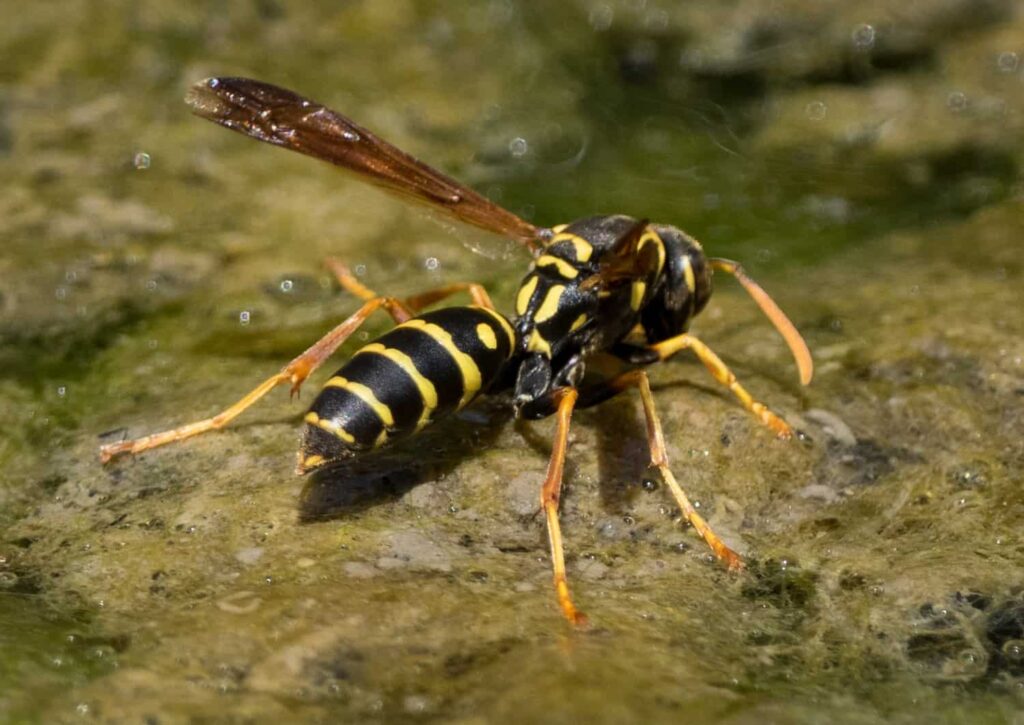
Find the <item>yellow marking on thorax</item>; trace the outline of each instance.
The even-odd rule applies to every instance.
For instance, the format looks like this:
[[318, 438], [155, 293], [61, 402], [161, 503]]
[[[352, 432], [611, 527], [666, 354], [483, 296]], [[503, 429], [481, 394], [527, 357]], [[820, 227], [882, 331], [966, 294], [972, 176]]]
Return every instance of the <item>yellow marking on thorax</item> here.
[[497, 348], [497, 338], [492, 328], [487, 323], [479, 323], [476, 327], [476, 332], [477, 336], [487, 349], [493, 350]]
[[543, 338], [537, 329], [534, 329], [529, 339], [527, 347], [528, 351], [542, 354], [550, 358], [551, 356], [551, 347], [549, 342]]
[[420, 430], [430, 422], [430, 413], [438, 406], [438, 396], [434, 384], [417, 369], [413, 361], [405, 352], [392, 348], [388, 348], [379, 343], [371, 343], [358, 350], [356, 354], [372, 353], [386, 357], [400, 367], [405, 374], [411, 379], [418, 388], [423, 404], [423, 409], [416, 429]]
[[503, 315], [492, 309], [484, 307], [472, 306], [473, 309], [480, 310], [488, 314], [491, 318], [495, 320], [506, 334], [509, 344], [509, 355], [515, 347], [515, 333], [510, 323]]
[[696, 288], [695, 276], [692, 267], [691, 261], [688, 255], [684, 255], [683, 258], [683, 268], [686, 286], [691, 294], [695, 292]]
[[394, 427], [394, 420], [390, 408], [379, 400], [373, 390], [364, 384], [352, 381], [340, 376], [331, 377], [323, 387], [333, 387], [345, 390], [357, 397], [369, 406], [386, 427]]
[[570, 264], [561, 258], [550, 255], [543, 255], [536, 260], [536, 267], [555, 267], [559, 276], [568, 279], [575, 279], [580, 272]]
[[573, 323], [570, 328], [570, 332], [574, 332], [583, 326], [588, 320], [588, 316], [585, 314], [581, 314]]
[[428, 335], [441, 345], [451, 356], [459, 368], [463, 379], [463, 394], [458, 405], [460, 409], [466, 405], [481, 388], [482, 382], [480, 371], [472, 357], [462, 351], [456, 346], [451, 334], [438, 325], [419, 319], [413, 319], [399, 326], [405, 328], [418, 329]]
[[569, 226], [567, 224], [562, 224], [552, 227], [551, 229], [556, 235], [560, 233]]
[[561, 297], [566, 288], [562, 285], [553, 285], [548, 291], [543, 301], [539, 307], [534, 317], [535, 323], [541, 323], [550, 319], [557, 313]]
[[317, 413], [311, 411], [307, 413], [304, 419], [306, 423], [313, 425], [333, 434], [344, 441], [350, 444], [355, 444], [356, 440], [355, 437], [338, 424], [328, 420], [321, 419]]
[[645, 245], [651, 243], [655, 244], [658, 257], [656, 275], [660, 275], [665, 263], [665, 258], [666, 252], [663, 240], [652, 230], [648, 228], [648, 230], [642, 235], [637, 248], [638, 252], [642, 250]]
[[582, 262], [587, 262], [591, 258], [593, 251], [593, 247], [588, 241], [577, 235], [569, 233], [558, 233], [552, 239], [549, 246], [566, 241], [570, 242], [574, 247], [577, 261]]
[[526, 313], [530, 302], [538, 284], [538, 278], [535, 274], [530, 276], [528, 280], [524, 282], [517, 294], [516, 303], [516, 313], [521, 316]]
[[646, 283], [641, 281], [636, 281], [632, 284], [631, 293], [630, 306], [634, 311], [638, 311], [641, 307], [646, 290]]
[[307, 470], [318, 466], [324, 462], [324, 457], [318, 454], [314, 454], [306, 457], [302, 460], [302, 464]]

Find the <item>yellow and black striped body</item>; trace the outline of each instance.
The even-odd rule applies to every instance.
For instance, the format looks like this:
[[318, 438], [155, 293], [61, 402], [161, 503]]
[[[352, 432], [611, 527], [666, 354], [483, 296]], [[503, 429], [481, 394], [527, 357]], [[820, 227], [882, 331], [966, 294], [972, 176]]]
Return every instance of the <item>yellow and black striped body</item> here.
[[[674, 227], [649, 224], [623, 215], [594, 216], [555, 227], [517, 292], [515, 326], [519, 360], [514, 396], [517, 414], [531, 419], [552, 414], [550, 393], [560, 387], [576, 387], [584, 374], [587, 355], [597, 351], [624, 352], [620, 349], [633, 330], [642, 329], [649, 344], [686, 332], [691, 319], [703, 308], [711, 294], [711, 273], [700, 244]], [[628, 362], [643, 362], [628, 354]]]
[[685, 331], [690, 319], [705, 305], [711, 291], [710, 274], [700, 244], [676, 228], [663, 225], [646, 225], [628, 254], [629, 269], [610, 283], [588, 285], [610, 256], [621, 251], [615, 248], [638, 220], [622, 215], [595, 216], [552, 228], [553, 235], [523, 281], [517, 293], [515, 325], [522, 353], [535, 353], [555, 359], [567, 351], [605, 349], [623, 338], [638, 324], [643, 324], [652, 342]]
[[481, 306], [447, 308], [423, 314], [392, 329], [360, 350], [326, 383], [306, 415], [302, 445], [299, 456], [299, 470], [306, 471], [373, 449], [418, 431], [441, 416], [459, 410], [488, 388], [497, 378], [517, 347], [513, 327], [501, 314]]
[[[583, 282], [598, 272], [602, 260], [624, 233], [638, 222], [634, 219], [620, 215], [587, 218], [552, 228], [553, 235], [522, 281], [516, 297], [516, 329], [522, 353], [535, 353], [550, 359], [558, 358], [563, 352], [582, 349], [595, 334], [608, 328], [613, 319], [624, 316], [635, 317], [639, 308], [630, 309], [629, 300], [631, 289], [625, 290], [626, 298], [610, 300], [606, 290], [584, 287]], [[656, 277], [656, 268], [650, 276]], [[611, 311], [612, 319], [605, 313]]]

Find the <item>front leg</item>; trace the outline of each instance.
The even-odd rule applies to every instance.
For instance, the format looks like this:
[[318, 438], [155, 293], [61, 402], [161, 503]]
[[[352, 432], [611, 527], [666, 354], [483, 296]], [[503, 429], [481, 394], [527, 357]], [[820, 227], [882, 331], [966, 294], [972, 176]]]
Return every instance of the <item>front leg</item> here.
[[762, 403], [754, 399], [746, 389], [740, 384], [735, 375], [721, 359], [704, 343], [689, 333], [684, 333], [651, 345], [650, 349], [656, 352], [661, 361], [684, 349], [691, 349], [716, 380], [729, 389], [742, 405], [780, 438], [789, 439], [793, 434], [791, 427]]

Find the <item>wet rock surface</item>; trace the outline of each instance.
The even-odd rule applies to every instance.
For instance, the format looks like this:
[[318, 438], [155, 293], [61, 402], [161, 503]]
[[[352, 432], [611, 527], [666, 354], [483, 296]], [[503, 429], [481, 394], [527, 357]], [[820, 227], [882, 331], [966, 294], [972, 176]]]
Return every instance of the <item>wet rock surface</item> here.
[[[715, 7], [639, 2], [535, 6], [492, 2], [460, 15], [430, 2], [357, 3], [337, 9], [232, 4], [168, 14], [155, 5], [68, 3], [63, 15], [95, 30], [86, 38], [53, 34], [53, 10], [34, 9], [2, 35], [8, 89], [0, 98], [0, 159], [10, 180], [0, 204], [0, 412], [7, 425], [0, 453], [0, 719], [176, 722], [193, 719], [532, 720], [776, 722], [1011, 721], [1021, 707], [1024, 678], [1024, 315], [1020, 311], [1024, 198], [1021, 192], [1024, 24], [1014, 4], [997, 0], [833, 5], [747, 1]], [[571, 585], [593, 627], [569, 632], [554, 605], [539, 489], [550, 452], [552, 421], [515, 425], [499, 401], [484, 402], [397, 448], [303, 480], [292, 475], [299, 417], [331, 366], [306, 384], [301, 402], [276, 393], [227, 430], [101, 467], [96, 445], [204, 417], [241, 396], [355, 308], [319, 266], [328, 253], [346, 259], [368, 285], [400, 295], [467, 278], [482, 281], [505, 311], [528, 260], [499, 241], [445, 226], [311, 162], [242, 140], [189, 117], [179, 97], [197, 77], [227, 71], [283, 82], [352, 113], [359, 121], [545, 225], [596, 212], [622, 211], [682, 225], [716, 254], [739, 258], [789, 313], [815, 350], [816, 380], [801, 389], [781, 341], [740, 291], [724, 279], [695, 327], [753, 393], [802, 431], [797, 441], [776, 441], [693, 361], [682, 357], [650, 371], [675, 475], [718, 533], [748, 561], [745, 572], [726, 573], [680, 516], [648, 459], [640, 402], [628, 394], [575, 416], [561, 508]], [[378, 319], [338, 359], [387, 326]]]

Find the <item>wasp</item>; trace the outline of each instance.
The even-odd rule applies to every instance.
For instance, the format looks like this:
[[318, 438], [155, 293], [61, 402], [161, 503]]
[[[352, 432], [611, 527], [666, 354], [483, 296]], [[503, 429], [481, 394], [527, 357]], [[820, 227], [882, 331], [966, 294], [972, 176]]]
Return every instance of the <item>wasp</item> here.
[[[638, 390], [643, 407], [652, 466], [657, 468], [687, 521], [729, 569], [739, 569], [743, 563], [700, 516], [673, 475], [645, 367], [689, 349], [740, 404], [781, 439], [794, 435], [786, 422], [751, 396], [721, 359], [687, 329], [711, 298], [713, 273], [722, 271], [738, 280], [778, 330], [793, 354], [802, 384], [810, 383], [813, 366], [810, 352], [796, 328], [769, 296], [734, 261], [707, 257], [700, 243], [678, 228], [621, 215], [594, 216], [547, 228], [532, 224], [395, 147], [339, 113], [288, 90], [251, 79], [223, 77], [204, 80], [192, 87], [186, 100], [196, 114], [246, 136], [336, 164], [385, 189], [425, 203], [453, 218], [522, 243], [534, 258], [514, 297], [512, 318], [496, 309], [483, 285], [469, 282], [452, 284], [404, 299], [379, 295], [365, 286], [338, 260], [327, 261], [342, 287], [364, 301], [358, 310], [241, 399], [213, 417], [143, 437], [101, 446], [103, 462], [222, 428], [277, 386], [290, 385], [293, 397], [311, 374], [378, 309], [390, 314], [397, 326], [360, 349], [326, 382], [305, 416], [296, 472], [303, 474], [397, 442], [471, 403], [482, 394], [506, 394], [518, 419], [556, 418], [552, 452], [541, 488], [540, 505], [546, 519], [556, 596], [562, 611], [571, 624], [585, 624], [586, 616], [575, 606], [568, 586], [558, 508], [573, 409], [590, 407], [633, 387]], [[584, 380], [586, 365], [602, 353], [622, 361], [624, 371], [594, 383]], [[423, 311], [456, 293], [468, 294], [473, 304]]]

